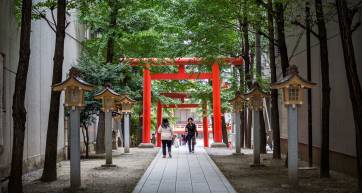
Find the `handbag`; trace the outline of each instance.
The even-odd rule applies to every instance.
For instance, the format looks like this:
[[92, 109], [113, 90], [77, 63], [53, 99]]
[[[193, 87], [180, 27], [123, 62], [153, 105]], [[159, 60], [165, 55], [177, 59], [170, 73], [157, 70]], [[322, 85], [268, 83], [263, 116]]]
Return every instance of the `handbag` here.
[[172, 140], [172, 136], [171, 132], [169, 128], [163, 129], [165, 128], [162, 128], [161, 135], [161, 139], [170, 140]]
[[167, 132], [162, 132], [161, 135], [161, 139], [171, 139], [172, 138], [171, 133]]

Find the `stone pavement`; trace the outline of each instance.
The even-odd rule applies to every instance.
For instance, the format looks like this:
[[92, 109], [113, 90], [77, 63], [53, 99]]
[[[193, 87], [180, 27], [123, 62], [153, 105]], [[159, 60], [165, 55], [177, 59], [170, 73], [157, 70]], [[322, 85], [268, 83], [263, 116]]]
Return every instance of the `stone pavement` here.
[[162, 149], [158, 154], [134, 189], [133, 193], [236, 193], [236, 192], [208, 155], [203, 147], [195, 147], [196, 149], [194, 154], [190, 154], [185, 146], [181, 146], [180, 148], [172, 148], [173, 158], [162, 158]]

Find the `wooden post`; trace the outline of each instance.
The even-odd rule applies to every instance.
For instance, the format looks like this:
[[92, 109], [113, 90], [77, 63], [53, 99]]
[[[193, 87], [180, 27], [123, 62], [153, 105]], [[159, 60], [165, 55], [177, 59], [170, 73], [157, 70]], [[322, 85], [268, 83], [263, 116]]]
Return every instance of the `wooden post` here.
[[143, 134], [142, 143], [138, 146], [141, 148], [153, 148], [154, 144], [150, 143], [150, 138], [151, 120], [151, 78], [150, 67], [148, 64], [144, 69], [144, 79], [143, 83], [144, 87], [143, 100]]
[[203, 104], [203, 125], [204, 141], [204, 147], [209, 147], [209, 141], [208, 128], [208, 124], [207, 109], [207, 103], [206, 100]]
[[220, 72], [219, 65], [215, 62], [212, 66], [212, 79], [213, 95], [213, 99], [214, 125], [214, 143], [210, 146], [213, 147], [226, 147], [226, 144], [222, 142], [222, 133], [221, 112], [220, 85]]
[[157, 120], [156, 129], [155, 133], [156, 131], [156, 137], [157, 135], [156, 140], [157, 140], [156, 145], [157, 147], [161, 147], [161, 135], [162, 134], [158, 133], [158, 128], [161, 126], [162, 122], [162, 105], [160, 101], [158, 101], [157, 112]]

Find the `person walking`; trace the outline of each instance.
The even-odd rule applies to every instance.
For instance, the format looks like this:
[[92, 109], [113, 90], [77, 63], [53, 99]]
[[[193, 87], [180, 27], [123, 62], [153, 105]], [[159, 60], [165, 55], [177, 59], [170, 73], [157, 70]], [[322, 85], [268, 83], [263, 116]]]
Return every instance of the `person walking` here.
[[158, 133], [162, 134], [161, 135], [162, 145], [163, 158], [166, 158], [166, 147], [167, 145], [168, 153], [169, 157], [172, 158], [171, 151], [172, 140], [174, 132], [172, 127], [170, 127], [169, 122], [167, 118], [163, 118], [161, 126], [158, 129]]
[[188, 118], [188, 123], [185, 128], [185, 132], [187, 132], [186, 140], [187, 140], [189, 151], [190, 153], [194, 153], [194, 147], [196, 143], [196, 138], [198, 135], [197, 129], [195, 124], [193, 122], [193, 118], [189, 117], [191, 118]]

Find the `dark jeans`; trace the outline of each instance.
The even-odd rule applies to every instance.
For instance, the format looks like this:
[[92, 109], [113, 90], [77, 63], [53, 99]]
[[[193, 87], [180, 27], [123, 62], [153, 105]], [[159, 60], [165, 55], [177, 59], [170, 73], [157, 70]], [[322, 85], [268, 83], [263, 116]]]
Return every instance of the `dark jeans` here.
[[196, 141], [194, 134], [193, 136], [188, 135], [190, 136], [187, 136], [187, 139], [189, 151], [190, 152], [194, 151], [194, 148]]
[[162, 147], [163, 155], [166, 155], [166, 144], [168, 149], [169, 154], [171, 152], [171, 148], [172, 140], [162, 140]]

